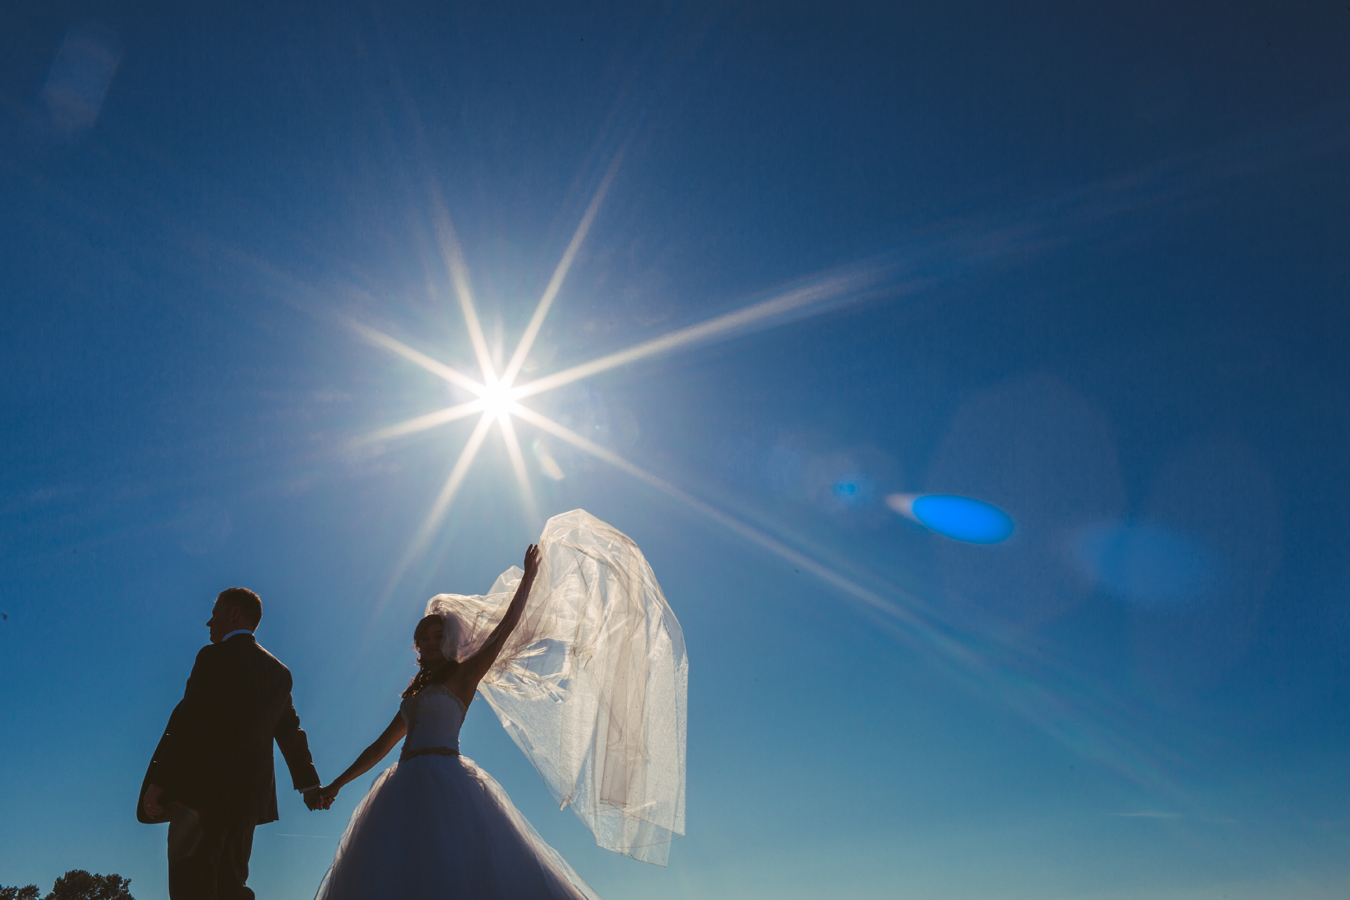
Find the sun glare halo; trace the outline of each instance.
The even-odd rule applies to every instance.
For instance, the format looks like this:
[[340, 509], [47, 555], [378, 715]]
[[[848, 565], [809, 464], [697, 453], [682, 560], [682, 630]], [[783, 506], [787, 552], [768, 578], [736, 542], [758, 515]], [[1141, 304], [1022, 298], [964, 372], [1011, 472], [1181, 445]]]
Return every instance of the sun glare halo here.
[[513, 406], [514, 396], [512, 391], [508, 385], [498, 384], [487, 387], [481, 398], [486, 413], [499, 421], [506, 418]]

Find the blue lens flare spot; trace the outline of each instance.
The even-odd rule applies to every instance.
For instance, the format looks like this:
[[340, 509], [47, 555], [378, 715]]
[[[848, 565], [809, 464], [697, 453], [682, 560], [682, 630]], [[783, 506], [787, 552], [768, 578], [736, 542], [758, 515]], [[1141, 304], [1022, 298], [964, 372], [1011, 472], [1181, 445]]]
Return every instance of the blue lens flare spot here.
[[1000, 542], [1008, 538], [1014, 531], [1014, 523], [1008, 515], [993, 505], [974, 499], [952, 495], [925, 495], [913, 499], [911, 508], [913, 517], [929, 528], [949, 538], [970, 543], [991, 544]]
[[1144, 605], [1177, 604], [1198, 597], [1213, 586], [1219, 573], [1214, 556], [1204, 544], [1187, 534], [1155, 523], [1137, 522], [1099, 525], [1083, 531], [1076, 543], [1077, 555], [1086, 572], [1111, 594]]

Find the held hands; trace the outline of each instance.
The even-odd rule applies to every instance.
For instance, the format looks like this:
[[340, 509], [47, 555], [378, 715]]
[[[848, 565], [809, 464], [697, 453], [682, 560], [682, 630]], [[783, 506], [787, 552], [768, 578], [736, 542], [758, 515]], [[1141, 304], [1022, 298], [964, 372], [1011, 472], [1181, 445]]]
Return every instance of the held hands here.
[[329, 809], [340, 790], [338, 786], [330, 784], [329, 786], [313, 790], [305, 795], [306, 805], [312, 810], [320, 809], [325, 810]]

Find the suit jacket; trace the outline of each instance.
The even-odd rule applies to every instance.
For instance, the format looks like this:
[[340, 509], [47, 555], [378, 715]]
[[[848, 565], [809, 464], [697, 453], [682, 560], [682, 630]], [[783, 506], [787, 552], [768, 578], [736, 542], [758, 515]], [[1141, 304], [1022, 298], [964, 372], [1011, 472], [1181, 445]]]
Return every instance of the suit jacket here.
[[[272, 740], [279, 745], [297, 791], [320, 783], [291, 698], [292, 678], [288, 668], [258, 644], [252, 634], [241, 634], [205, 647], [198, 654], [181, 702], [175, 708], [147, 771], [140, 794], [152, 783], [164, 789], [163, 807], [176, 801], [207, 815], [265, 823], [278, 819]], [[167, 821], [147, 817], [138, 798], [137, 815], [140, 822]]]

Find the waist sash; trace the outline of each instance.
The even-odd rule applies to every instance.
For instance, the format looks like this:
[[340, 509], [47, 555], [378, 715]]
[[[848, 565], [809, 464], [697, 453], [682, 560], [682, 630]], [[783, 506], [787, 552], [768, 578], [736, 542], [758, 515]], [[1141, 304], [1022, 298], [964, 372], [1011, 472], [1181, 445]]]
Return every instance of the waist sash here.
[[451, 756], [459, 756], [461, 752], [457, 749], [446, 747], [428, 747], [414, 750], [410, 750], [405, 746], [400, 754], [399, 760], [400, 762], [417, 757], [428, 755]]

